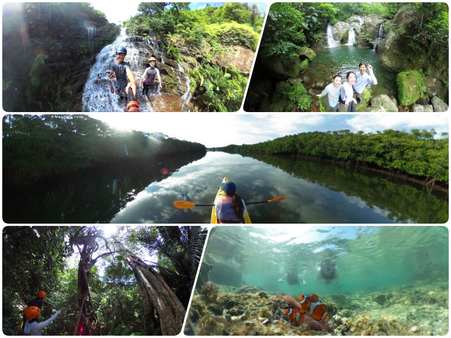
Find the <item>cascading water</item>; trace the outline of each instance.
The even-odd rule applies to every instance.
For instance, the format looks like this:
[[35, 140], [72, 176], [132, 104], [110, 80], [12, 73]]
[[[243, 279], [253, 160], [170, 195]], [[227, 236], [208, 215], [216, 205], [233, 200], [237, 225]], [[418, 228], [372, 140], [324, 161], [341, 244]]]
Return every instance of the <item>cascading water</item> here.
[[337, 35], [337, 32], [336, 28], [329, 24], [327, 26], [327, 40], [328, 46], [329, 48], [336, 47], [340, 44], [339, 43], [338, 39], [335, 39], [335, 35]]
[[[116, 62], [115, 50], [119, 47], [124, 47], [128, 50], [124, 61], [129, 63], [137, 84], [137, 94], [136, 98], [140, 106], [140, 112], [169, 111], [179, 111], [181, 107], [186, 106], [188, 93], [185, 88], [187, 85], [189, 93], [189, 79], [180, 68], [173, 68], [179, 66], [176, 62], [165, 58], [163, 51], [158, 45], [156, 39], [152, 36], [148, 39], [140, 37], [127, 35], [126, 29], [122, 29], [120, 34], [113, 43], [104, 47], [96, 57], [85, 85], [82, 98], [83, 111], [88, 112], [121, 112], [126, 111], [126, 99], [119, 101], [119, 96], [109, 90], [112, 86], [114, 91], [116, 81], [108, 78], [107, 73], [112, 62]], [[161, 64], [160, 74], [168, 74], [168, 70], [173, 70], [178, 79], [178, 85], [176, 89], [170, 89], [161, 93], [158, 89], [147, 97], [142, 95], [141, 82], [141, 78], [145, 70], [148, 66], [148, 59], [155, 54]]]
[[178, 64], [179, 70], [180, 71], [183, 73], [186, 79], [186, 81], [187, 91], [183, 94], [182, 99], [184, 100], [182, 106], [182, 111], [191, 98], [190, 81], [190, 80], [189, 76], [186, 75], [183, 68], [180, 64]]
[[381, 22], [380, 26], [378, 36], [372, 43], [373, 43], [373, 50], [376, 51], [377, 46], [379, 43], [384, 37], [384, 34], [383, 25]]
[[87, 27], [88, 37], [88, 39], [89, 41], [93, 39], [96, 35], [96, 28], [94, 27]]
[[351, 27], [348, 34], [348, 40], [347, 45], [352, 45], [356, 42], [356, 38], [355, 31], [353, 27]]

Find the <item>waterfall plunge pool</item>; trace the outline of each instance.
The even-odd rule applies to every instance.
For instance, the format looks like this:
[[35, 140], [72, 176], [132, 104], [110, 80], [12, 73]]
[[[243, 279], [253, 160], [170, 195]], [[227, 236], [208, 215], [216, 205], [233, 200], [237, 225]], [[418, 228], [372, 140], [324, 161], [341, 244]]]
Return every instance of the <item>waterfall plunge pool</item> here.
[[367, 85], [373, 96], [383, 94], [392, 95], [396, 97], [397, 93], [396, 82], [396, 77], [397, 73], [389, 70], [383, 67], [379, 60], [378, 54], [373, 50], [369, 48], [359, 48], [355, 46], [347, 45], [343, 45], [335, 47], [316, 51], [316, 56], [310, 64], [305, 76], [313, 80], [313, 83], [319, 80], [324, 80], [326, 85], [332, 82], [334, 76], [338, 74], [343, 77], [343, 82], [346, 82], [346, 73], [350, 71], [357, 73], [359, 72], [359, 63], [364, 62], [373, 66], [373, 70], [378, 82], [378, 85]]

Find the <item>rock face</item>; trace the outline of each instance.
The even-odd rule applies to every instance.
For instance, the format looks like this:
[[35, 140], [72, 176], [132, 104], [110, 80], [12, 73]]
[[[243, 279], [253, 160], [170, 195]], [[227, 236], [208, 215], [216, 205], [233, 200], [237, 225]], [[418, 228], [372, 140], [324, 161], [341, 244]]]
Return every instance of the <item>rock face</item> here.
[[410, 105], [416, 102], [420, 98], [422, 90], [422, 74], [415, 70], [410, 70], [412, 71], [402, 72], [397, 75], [398, 97], [400, 105]]
[[432, 104], [435, 112], [447, 112], [448, 110], [448, 105], [445, 104], [441, 99], [436, 96], [432, 98]]
[[[9, 13], [4, 19], [4, 27], [8, 26], [9, 32], [4, 37], [3, 43], [8, 45], [8, 50], [4, 49], [3, 60], [3, 79], [4, 83], [3, 92], [3, 106], [6, 111], [79, 111], [83, 87], [88, 77], [90, 69], [95, 60], [95, 55], [106, 45], [113, 41], [120, 30], [118, 26], [111, 24], [103, 17], [99, 16], [91, 9], [81, 3], [62, 3], [58, 4], [38, 3], [31, 3], [25, 10], [25, 4], [8, 9], [6, 3], [3, 11]], [[69, 17], [61, 13], [71, 13]]]
[[348, 39], [348, 34], [350, 29], [350, 25], [347, 23], [340, 21], [333, 25], [337, 30], [338, 38], [341, 44], [346, 44]]
[[381, 94], [383, 95], [378, 95], [373, 98], [370, 100], [371, 104], [371, 107], [376, 109], [383, 108], [385, 112], [398, 112], [398, 108], [397, 107], [391, 99], [385, 94]]
[[[260, 61], [259, 67], [265, 70], [267, 76], [274, 80], [278, 81], [282, 81], [288, 78], [297, 78], [299, 75], [299, 73], [301, 62], [299, 58], [294, 58], [292, 61], [285, 65], [282, 62], [280, 57], [273, 56], [269, 57], [263, 58], [258, 58], [258, 61]], [[265, 53], [263, 50], [261, 53]]]
[[371, 14], [365, 18], [364, 22], [360, 28], [360, 33], [358, 37], [357, 42], [359, 47], [372, 47], [368, 40], [372, 41], [377, 38], [379, 32], [379, 28], [380, 24], [388, 20], [383, 16], [379, 16], [375, 14]]
[[316, 53], [311, 49], [307, 47], [302, 47], [298, 52], [301, 59], [304, 58], [308, 58], [309, 61], [311, 61], [316, 57]]

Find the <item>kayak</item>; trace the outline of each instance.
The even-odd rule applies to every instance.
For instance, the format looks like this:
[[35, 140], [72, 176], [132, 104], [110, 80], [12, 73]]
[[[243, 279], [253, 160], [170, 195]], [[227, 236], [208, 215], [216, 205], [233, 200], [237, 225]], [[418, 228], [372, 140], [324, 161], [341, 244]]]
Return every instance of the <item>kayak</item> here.
[[[214, 201], [214, 205], [215, 205], [218, 199], [221, 198], [225, 196], [225, 192], [220, 186], [219, 189], [217, 193]], [[216, 217], [215, 206], [212, 207], [211, 220], [211, 224], [218, 224], [218, 221]], [[247, 209], [246, 212], [244, 219], [244, 223], [252, 223], [249, 216]], [[229, 181], [226, 176], [224, 178], [221, 183], [226, 183]]]

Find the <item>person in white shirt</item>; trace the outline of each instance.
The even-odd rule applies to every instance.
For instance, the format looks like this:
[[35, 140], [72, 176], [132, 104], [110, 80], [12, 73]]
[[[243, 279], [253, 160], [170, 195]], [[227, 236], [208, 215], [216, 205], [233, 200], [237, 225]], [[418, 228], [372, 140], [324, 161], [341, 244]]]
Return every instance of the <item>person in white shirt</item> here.
[[332, 83], [326, 86], [324, 90], [321, 94], [317, 94], [318, 97], [322, 97], [326, 95], [327, 93], [328, 97], [329, 104], [334, 111], [339, 112], [338, 106], [340, 93], [342, 85], [341, 86], [342, 78], [340, 75], [335, 75]]
[[34, 306], [29, 306], [25, 311], [25, 316], [26, 320], [24, 326], [24, 335], [41, 335], [44, 328], [51, 324], [56, 317], [62, 312], [58, 310], [51, 318], [43, 322], [38, 322], [41, 316], [41, 311], [38, 307]]
[[355, 73], [351, 72], [347, 72], [347, 81], [342, 85], [340, 99], [340, 103], [344, 104], [347, 110], [347, 112], [356, 112], [356, 106], [357, 102], [355, 98], [354, 100], [353, 94], [354, 94], [353, 86], [356, 81], [356, 77]]
[[[360, 103], [360, 97], [367, 84], [371, 84], [376, 85], [378, 84], [377, 80], [373, 72], [373, 67], [370, 65], [367, 66], [365, 62], [361, 62], [359, 65], [359, 73], [357, 73], [356, 77], [356, 81], [353, 87], [357, 94], [356, 95], [357, 99], [357, 103]], [[369, 73], [368, 75], [366, 72], [367, 68]]]

